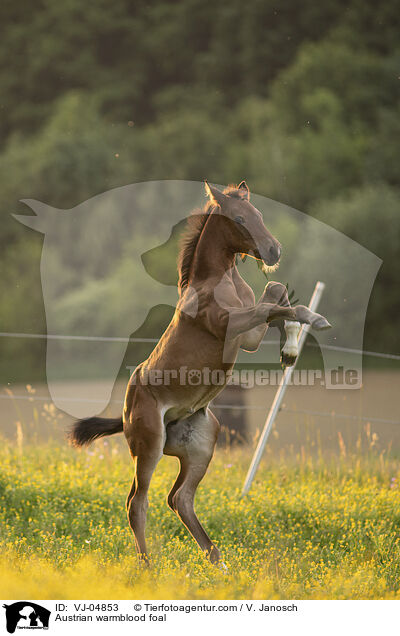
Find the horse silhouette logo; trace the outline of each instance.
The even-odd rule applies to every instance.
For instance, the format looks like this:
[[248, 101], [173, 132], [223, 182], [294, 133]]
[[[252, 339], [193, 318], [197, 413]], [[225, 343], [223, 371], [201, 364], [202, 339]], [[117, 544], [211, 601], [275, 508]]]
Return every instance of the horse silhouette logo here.
[[[120, 187], [97, 195], [71, 209], [57, 209], [34, 199], [22, 200], [35, 215], [13, 215], [20, 223], [44, 235], [40, 269], [47, 328], [47, 346], [46, 367], [48, 388], [54, 404], [69, 415], [80, 418], [95, 416], [107, 407], [130, 340], [145, 341], [139, 330], [145, 325], [156, 323], [153, 312], [166, 309], [172, 314], [178, 301], [176, 256], [179, 235], [191, 210], [201, 210], [205, 203], [204, 184], [190, 181], [151, 181]], [[346, 388], [359, 388], [361, 384], [362, 352], [365, 316], [373, 284], [381, 263], [379, 258], [337, 230], [299, 211], [262, 196], [252, 194], [255, 207], [262, 212], [266, 225], [283, 245], [283, 255], [275, 279], [290, 282], [290, 290], [302, 304], [307, 304], [317, 280], [325, 281], [326, 289], [319, 311], [329, 316], [334, 328], [311, 336], [320, 344], [325, 373], [342, 365], [346, 368], [360, 370], [357, 383]], [[279, 361], [280, 351], [279, 335], [275, 329], [267, 333], [267, 345], [254, 354], [239, 353], [238, 364], [248, 363], [265, 365]], [[249, 260], [239, 266], [259, 296], [266, 282]], [[127, 362], [133, 368], [145, 358], [134, 346]], [[85, 400], [76, 401], [76, 383], [85, 380]], [[155, 328], [143, 335], [159, 338]], [[189, 310], [198, 311], [194, 297]], [[334, 384], [329, 389], [343, 386]]]
[[12, 634], [17, 629], [48, 629], [50, 616], [51, 612], [47, 609], [37, 604], [30, 601], [19, 601], [9, 605], [5, 604], [3, 606], [6, 611], [6, 627], [8, 632]]

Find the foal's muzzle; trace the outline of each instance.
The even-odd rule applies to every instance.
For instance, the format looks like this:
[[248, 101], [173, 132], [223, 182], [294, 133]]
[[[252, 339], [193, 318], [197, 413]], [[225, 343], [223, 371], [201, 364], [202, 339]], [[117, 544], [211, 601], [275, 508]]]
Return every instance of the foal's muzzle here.
[[272, 244], [267, 248], [260, 251], [260, 257], [266, 265], [271, 266], [275, 265], [279, 261], [281, 254], [281, 247], [276, 244]]
[[272, 245], [269, 250], [269, 254], [268, 265], [274, 265], [279, 261], [281, 253], [281, 247], [278, 245]]

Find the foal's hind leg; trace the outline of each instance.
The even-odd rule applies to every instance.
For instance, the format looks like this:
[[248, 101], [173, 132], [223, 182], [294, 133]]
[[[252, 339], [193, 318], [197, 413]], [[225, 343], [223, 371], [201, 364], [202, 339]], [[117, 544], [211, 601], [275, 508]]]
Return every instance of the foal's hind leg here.
[[134, 535], [139, 558], [148, 561], [145, 535], [146, 515], [148, 506], [148, 491], [152, 475], [158, 462], [162, 456], [165, 439], [164, 425], [162, 415], [152, 404], [146, 403], [150, 400], [143, 399], [140, 404], [133, 407], [129, 421], [125, 423], [124, 430], [135, 465], [135, 477], [127, 501], [127, 510], [129, 523]]
[[189, 418], [170, 424], [167, 428], [167, 438], [164, 454], [177, 456], [180, 460], [180, 472], [168, 496], [168, 504], [177, 514], [201, 548], [207, 555], [212, 563], [217, 563], [220, 559], [220, 554], [218, 549], [211, 540], [198, 519], [194, 509], [194, 499], [197, 487], [205, 474], [213, 454], [220, 424], [211, 411], [202, 409]]

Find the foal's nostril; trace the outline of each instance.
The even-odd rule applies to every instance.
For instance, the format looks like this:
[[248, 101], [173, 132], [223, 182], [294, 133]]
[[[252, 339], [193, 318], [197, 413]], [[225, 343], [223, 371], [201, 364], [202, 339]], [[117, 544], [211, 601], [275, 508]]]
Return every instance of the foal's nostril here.
[[272, 245], [270, 248], [270, 254], [271, 260], [275, 261], [273, 262], [275, 263], [279, 260], [281, 252], [281, 248], [278, 246]]

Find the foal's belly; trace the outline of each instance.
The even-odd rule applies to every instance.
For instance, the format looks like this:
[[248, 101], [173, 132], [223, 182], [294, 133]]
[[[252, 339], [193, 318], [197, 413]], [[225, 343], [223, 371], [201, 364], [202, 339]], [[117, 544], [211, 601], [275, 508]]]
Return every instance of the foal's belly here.
[[[150, 382], [149, 390], [155, 398], [163, 413], [165, 423], [185, 418], [205, 407], [222, 391], [229, 379], [229, 373], [235, 362], [239, 348], [239, 338], [232, 341], [224, 342], [201, 330], [191, 329], [186, 325], [187, 330], [179, 334], [170, 333], [159, 344], [146, 361], [141, 364], [139, 374], [141, 383], [145, 380]], [[156, 387], [151, 381], [152, 373], [159, 374]]]
[[197, 386], [198, 387], [189, 386], [186, 391], [182, 391], [182, 387], [180, 387], [179, 395], [168, 395], [168, 401], [164, 406], [164, 420], [166, 424], [172, 421], [188, 417], [199, 410], [208, 406], [209, 402], [215, 398], [224, 388], [225, 385]]

